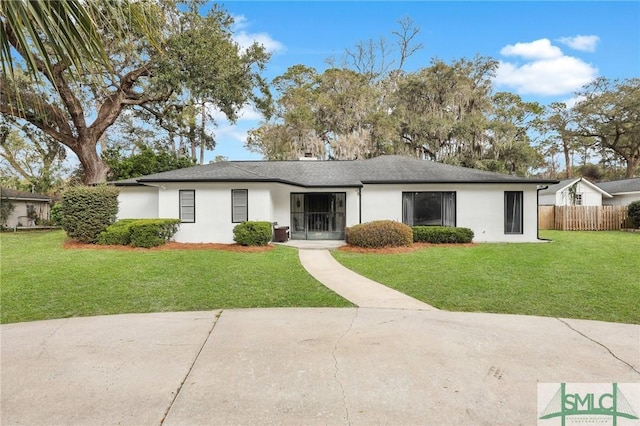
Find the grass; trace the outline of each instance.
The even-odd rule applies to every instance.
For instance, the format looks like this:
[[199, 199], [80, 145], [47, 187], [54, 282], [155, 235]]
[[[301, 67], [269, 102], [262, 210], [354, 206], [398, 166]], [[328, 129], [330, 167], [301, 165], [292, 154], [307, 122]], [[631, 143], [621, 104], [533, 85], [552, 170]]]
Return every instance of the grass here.
[[4, 323], [69, 317], [124, 313], [205, 310], [225, 308], [274, 307], [345, 307], [351, 304], [316, 281], [300, 265], [296, 250], [284, 247], [257, 253], [244, 253], [210, 250], [136, 251], [78, 249], [64, 249], [62, 245], [65, 237], [61, 231], [48, 232], [4, 233], [0, 235], [1, 286], [0, 291], [0, 322]]
[[473, 311], [573, 318], [640, 324], [640, 233], [612, 232], [578, 232], [542, 231], [540, 237], [553, 239], [552, 243], [510, 244], [480, 244], [470, 247], [434, 247], [403, 254], [362, 254], [339, 251], [333, 251], [334, 257], [345, 266], [363, 275], [439, 308], [454, 311]]

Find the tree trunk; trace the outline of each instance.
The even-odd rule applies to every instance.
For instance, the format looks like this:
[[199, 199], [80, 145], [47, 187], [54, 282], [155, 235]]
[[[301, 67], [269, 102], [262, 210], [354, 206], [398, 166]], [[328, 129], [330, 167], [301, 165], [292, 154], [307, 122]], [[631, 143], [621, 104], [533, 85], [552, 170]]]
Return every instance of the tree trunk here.
[[201, 130], [200, 139], [200, 157], [199, 164], [202, 165], [204, 164], [205, 148], [206, 141], [205, 138], [205, 131], [206, 117], [205, 104], [203, 101], [202, 105], [201, 118], [201, 127], [200, 132]]
[[625, 178], [633, 178], [635, 175], [635, 170], [639, 168], [640, 166], [640, 156], [636, 157], [632, 157], [626, 160], [626, 165], [627, 165], [626, 169]]
[[569, 148], [567, 143], [563, 143], [563, 148], [565, 163], [566, 178], [568, 179], [573, 177], [573, 173], [571, 163], [571, 157]]
[[106, 182], [109, 168], [97, 153], [95, 144], [83, 143], [79, 143], [79, 149], [74, 151], [78, 157], [83, 169], [83, 183], [86, 185], [92, 185]]

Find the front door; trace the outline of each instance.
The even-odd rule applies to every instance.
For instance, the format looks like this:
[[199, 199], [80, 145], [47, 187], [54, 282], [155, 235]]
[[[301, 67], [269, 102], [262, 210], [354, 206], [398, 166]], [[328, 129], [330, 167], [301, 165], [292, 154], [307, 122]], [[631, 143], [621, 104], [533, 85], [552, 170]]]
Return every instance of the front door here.
[[345, 238], [346, 193], [291, 193], [291, 239], [318, 240], [340, 240]]

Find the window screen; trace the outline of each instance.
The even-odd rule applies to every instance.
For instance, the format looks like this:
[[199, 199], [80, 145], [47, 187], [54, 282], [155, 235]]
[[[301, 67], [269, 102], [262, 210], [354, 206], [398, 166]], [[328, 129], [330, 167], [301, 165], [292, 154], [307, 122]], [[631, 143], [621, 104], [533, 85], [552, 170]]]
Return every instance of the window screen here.
[[244, 189], [233, 189], [232, 192], [232, 222], [235, 223], [243, 222], [248, 220], [248, 190]]
[[195, 190], [179, 190], [179, 202], [180, 216], [181, 222], [186, 223], [195, 223]]

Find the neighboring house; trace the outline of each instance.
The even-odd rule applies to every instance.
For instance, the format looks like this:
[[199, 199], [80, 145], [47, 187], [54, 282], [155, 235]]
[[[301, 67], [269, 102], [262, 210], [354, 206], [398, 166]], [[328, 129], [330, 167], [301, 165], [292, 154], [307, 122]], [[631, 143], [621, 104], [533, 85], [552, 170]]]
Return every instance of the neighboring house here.
[[0, 202], [4, 205], [11, 203], [14, 207], [2, 225], [10, 228], [19, 227], [32, 227], [36, 225], [36, 219], [49, 219], [51, 198], [44, 195], [4, 188], [0, 188]]
[[608, 200], [612, 198], [611, 194], [584, 178], [580, 177], [571, 179], [563, 180], [556, 184], [548, 187], [547, 189], [540, 191], [539, 202], [540, 205], [570, 206], [602, 206]]
[[608, 200], [605, 204], [626, 206], [627, 205], [634, 201], [640, 201], [640, 177], [632, 178], [614, 181], [597, 183], [598, 187], [612, 195], [612, 199]]
[[238, 161], [222, 162], [165, 172], [112, 183], [120, 188], [118, 218], [180, 218], [182, 223], [175, 239], [181, 242], [233, 242], [233, 227], [243, 221], [271, 221], [290, 228], [292, 239], [344, 239], [346, 227], [371, 221], [388, 219], [412, 225], [437, 225], [467, 227], [475, 232], [475, 241], [531, 242], [537, 240], [537, 192], [539, 185], [554, 184], [558, 180], [536, 180], [458, 167], [401, 156], [383, 156], [365, 160], [341, 161]]

